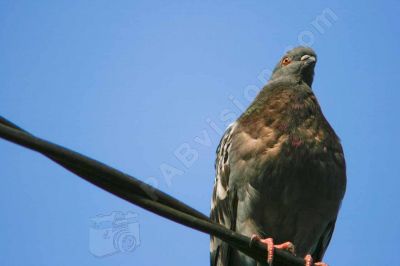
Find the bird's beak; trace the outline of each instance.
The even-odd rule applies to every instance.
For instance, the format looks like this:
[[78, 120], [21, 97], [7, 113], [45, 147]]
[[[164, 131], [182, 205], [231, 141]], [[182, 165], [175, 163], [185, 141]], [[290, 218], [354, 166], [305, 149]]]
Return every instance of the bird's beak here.
[[300, 60], [305, 62], [305, 64], [315, 63], [316, 62], [316, 58], [314, 56], [308, 55], [303, 55]]

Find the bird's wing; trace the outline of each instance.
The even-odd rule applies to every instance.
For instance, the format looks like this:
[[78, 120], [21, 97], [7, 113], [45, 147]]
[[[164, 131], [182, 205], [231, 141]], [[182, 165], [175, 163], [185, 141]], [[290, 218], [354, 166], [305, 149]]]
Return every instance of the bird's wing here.
[[328, 246], [332, 237], [333, 233], [335, 227], [336, 219], [335, 219], [328, 224], [324, 232], [320, 238], [314, 251], [312, 255], [313, 259], [316, 261], [321, 261]]
[[[336, 150], [335, 154], [336, 164], [336, 171], [338, 171], [334, 175], [337, 179], [340, 189], [338, 189], [338, 193], [340, 193], [340, 201], [343, 199], [346, 188], [346, 165], [345, 161], [342, 147], [340, 143], [336, 141], [336, 147], [330, 149]], [[335, 216], [328, 224], [325, 229], [320, 238], [315, 248], [312, 253], [312, 256], [315, 261], [321, 261], [328, 246], [331, 240], [335, 227], [337, 216]], [[330, 127], [328, 123], [326, 124]], [[333, 133], [333, 129], [332, 130]]]
[[[229, 153], [231, 146], [232, 136], [235, 132], [236, 124], [234, 123], [228, 127], [217, 149], [217, 155], [215, 164], [216, 174], [211, 205], [211, 212], [210, 216], [212, 220], [222, 225], [231, 230], [235, 230], [237, 202], [237, 194], [235, 190], [229, 187], [230, 166], [229, 165]], [[210, 258], [212, 266], [223, 265], [229, 265], [229, 260], [231, 257], [232, 248], [227, 244], [219, 239], [211, 236], [210, 249]]]

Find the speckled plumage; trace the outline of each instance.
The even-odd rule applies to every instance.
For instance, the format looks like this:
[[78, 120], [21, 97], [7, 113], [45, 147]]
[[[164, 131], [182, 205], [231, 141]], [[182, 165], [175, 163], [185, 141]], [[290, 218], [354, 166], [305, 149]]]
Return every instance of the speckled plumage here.
[[[345, 191], [346, 179], [344, 155], [339, 139], [325, 118], [311, 89], [315, 63], [305, 56], [317, 57], [311, 48], [299, 47], [287, 53], [276, 67], [270, 80], [246, 111], [226, 131], [217, 150], [216, 175], [211, 207], [211, 219], [233, 230], [248, 236], [255, 234], [265, 237], [271, 237], [278, 243], [289, 241], [295, 243], [297, 255], [303, 257], [309, 253], [317, 261], [321, 260], [328, 245], [333, 231], [338, 211]], [[235, 250], [216, 238], [210, 238], [211, 266], [258, 265], [257, 262]], [[289, 57], [290, 63], [284, 66], [284, 59]]]

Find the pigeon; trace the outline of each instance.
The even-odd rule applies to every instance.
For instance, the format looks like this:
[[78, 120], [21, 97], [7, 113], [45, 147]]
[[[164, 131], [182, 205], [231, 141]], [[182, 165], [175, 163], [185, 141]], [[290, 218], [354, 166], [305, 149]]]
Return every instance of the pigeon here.
[[240, 117], [226, 129], [218, 147], [215, 165], [216, 173], [211, 203], [211, 219], [229, 229], [249, 237], [254, 241], [259, 241], [267, 247], [269, 252], [265, 262], [259, 262], [249, 257], [217, 238], [211, 236], [210, 247], [210, 260], [212, 266], [239, 266], [271, 265], [273, 261], [273, 253], [275, 248], [283, 249], [303, 258], [306, 265], [327, 265], [321, 261], [332, 237], [337, 217], [346, 188], [346, 169], [343, 151], [339, 138], [322, 113], [321, 108], [311, 88], [317, 59], [316, 53], [310, 48], [301, 46], [289, 51], [282, 57], [272, 73], [271, 78]]

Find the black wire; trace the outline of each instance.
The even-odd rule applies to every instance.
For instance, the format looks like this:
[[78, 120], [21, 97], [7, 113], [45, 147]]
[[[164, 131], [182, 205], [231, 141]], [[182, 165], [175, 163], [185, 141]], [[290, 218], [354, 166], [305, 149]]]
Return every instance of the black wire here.
[[[207, 216], [170, 196], [167, 194], [139, 180], [121, 172], [104, 164], [85, 156], [62, 147], [54, 144], [50, 145], [57, 150], [64, 150], [63, 155], [61, 156], [54, 156], [42, 149], [47, 146], [38, 144], [40, 148], [32, 150], [37, 151], [71, 171], [77, 170], [83, 168], [95, 168], [103, 174], [103, 176], [115, 176], [114, 180], [113, 178], [108, 180], [113, 183], [111, 186], [116, 185], [122, 185], [141, 195], [158, 201], [201, 219], [210, 220]], [[0, 116], [0, 123], [30, 136], [38, 142], [49, 144], [52, 143], [41, 140], [11, 122]], [[76, 162], [72, 165], [67, 166], [65, 158], [73, 158]], [[97, 180], [91, 180], [90, 178], [89, 182], [93, 183]]]
[[[212, 221], [205, 215], [180, 201], [157, 189], [135, 178], [97, 161], [78, 153], [34, 136], [11, 122], [0, 116], [0, 137], [9, 141], [40, 153], [44, 155], [70, 171], [91, 183], [117, 196], [152, 212], [171, 220], [197, 230], [217, 237], [249, 256], [261, 262], [265, 262], [267, 257], [267, 251], [264, 245], [257, 242], [250, 247], [251, 242], [249, 238], [228, 229]], [[274, 265], [278, 266], [286, 266], [304, 265], [304, 260], [294, 256], [284, 251], [276, 249], [274, 256]]]

